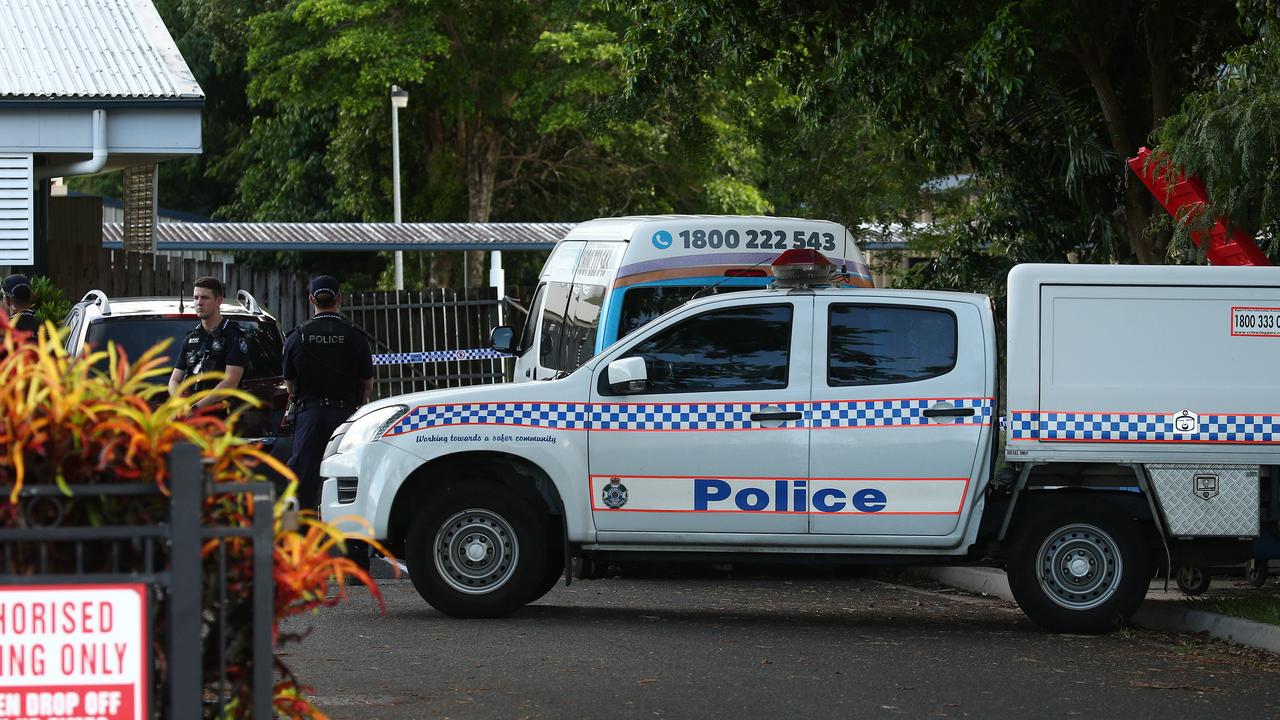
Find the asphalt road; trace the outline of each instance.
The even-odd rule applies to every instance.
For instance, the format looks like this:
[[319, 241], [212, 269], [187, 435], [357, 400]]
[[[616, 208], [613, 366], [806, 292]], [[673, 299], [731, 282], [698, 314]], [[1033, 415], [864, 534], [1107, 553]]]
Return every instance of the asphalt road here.
[[870, 578], [778, 572], [732, 577], [705, 572], [678, 578], [633, 577], [574, 582], [504, 620], [460, 621], [444, 617], [422, 602], [406, 580], [381, 581], [389, 612], [382, 618], [365, 588], [352, 589], [349, 602], [286, 625], [286, 631], [311, 630], [304, 642], [287, 648], [283, 659], [310, 687], [319, 707], [335, 719], [392, 720], [426, 718], [786, 718], [802, 717], [1021, 718], [1025, 717], [1255, 719], [1280, 717], [1280, 657], [1194, 637], [1135, 630], [1094, 637], [1051, 635], [1036, 629], [1012, 603], [945, 590], [901, 586]]

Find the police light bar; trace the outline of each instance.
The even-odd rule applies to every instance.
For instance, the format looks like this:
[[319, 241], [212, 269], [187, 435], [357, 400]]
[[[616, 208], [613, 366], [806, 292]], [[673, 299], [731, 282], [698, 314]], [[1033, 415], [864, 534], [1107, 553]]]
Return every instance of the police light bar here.
[[775, 284], [786, 287], [800, 287], [828, 283], [835, 267], [821, 252], [810, 248], [786, 250], [772, 264], [773, 273], [776, 279]]

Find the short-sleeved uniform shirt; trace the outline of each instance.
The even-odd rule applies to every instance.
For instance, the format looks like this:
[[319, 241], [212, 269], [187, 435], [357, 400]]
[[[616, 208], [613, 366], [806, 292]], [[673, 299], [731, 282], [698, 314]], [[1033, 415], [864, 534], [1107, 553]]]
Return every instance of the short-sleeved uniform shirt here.
[[33, 310], [29, 309], [23, 309], [10, 317], [13, 327], [17, 330], [32, 333], [32, 340], [39, 327], [39, 323]]
[[300, 325], [290, 332], [284, 345], [283, 378], [295, 383], [295, 397], [305, 405], [310, 402], [323, 401], [329, 403], [356, 406], [363, 401], [363, 381], [373, 377], [372, 359], [367, 336], [338, 313], [317, 313], [312, 319]]
[[[248, 342], [240, 326], [231, 319], [224, 318], [212, 332], [205, 331], [202, 324], [198, 323], [185, 337], [174, 369], [182, 370], [189, 376], [197, 376], [214, 371], [224, 371], [229, 366], [248, 367]], [[211, 380], [197, 383], [193, 391], [212, 389], [218, 383]]]

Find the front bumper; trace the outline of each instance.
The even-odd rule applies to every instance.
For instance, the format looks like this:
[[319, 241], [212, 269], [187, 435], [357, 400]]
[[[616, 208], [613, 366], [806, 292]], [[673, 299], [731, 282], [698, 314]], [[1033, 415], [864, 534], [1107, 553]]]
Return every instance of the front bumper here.
[[[378, 540], [386, 540], [389, 530], [391, 508], [399, 488], [414, 470], [423, 464], [423, 460], [384, 441], [373, 441], [346, 452], [328, 457], [322, 463], [320, 471], [323, 481], [320, 505], [321, 518], [344, 532], [362, 535], [367, 534]], [[354, 499], [348, 500], [353, 480], [355, 487]], [[344, 488], [343, 497], [339, 496], [340, 479]]]

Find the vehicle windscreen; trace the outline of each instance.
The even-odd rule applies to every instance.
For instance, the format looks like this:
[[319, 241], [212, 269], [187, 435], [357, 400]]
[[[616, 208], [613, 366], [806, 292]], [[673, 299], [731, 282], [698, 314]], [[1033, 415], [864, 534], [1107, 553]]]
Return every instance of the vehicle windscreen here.
[[[96, 319], [87, 330], [86, 341], [94, 351], [104, 349], [107, 343], [113, 342], [125, 351], [131, 363], [152, 346], [165, 339], [171, 340], [164, 354], [166, 366], [173, 367], [182, 339], [197, 324], [195, 318], [176, 318], [116, 317]], [[249, 363], [245, 370], [245, 379], [275, 378], [282, 374], [282, 341], [275, 322], [268, 319], [235, 318], [236, 322], [245, 333], [249, 348]], [[107, 364], [106, 359], [99, 364], [99, 369], [105, 369]], [[157, 378], [155, 382], [165, 382], [168, 378]]]
[[722, 284], [702, 286], [644, 286], [628, 288], [624, 293], [619, 324], [619, 340], [654, 319], [679, 306], [697, 297], [746, 290], [759, 289], [759, 286], [733, 285]]

